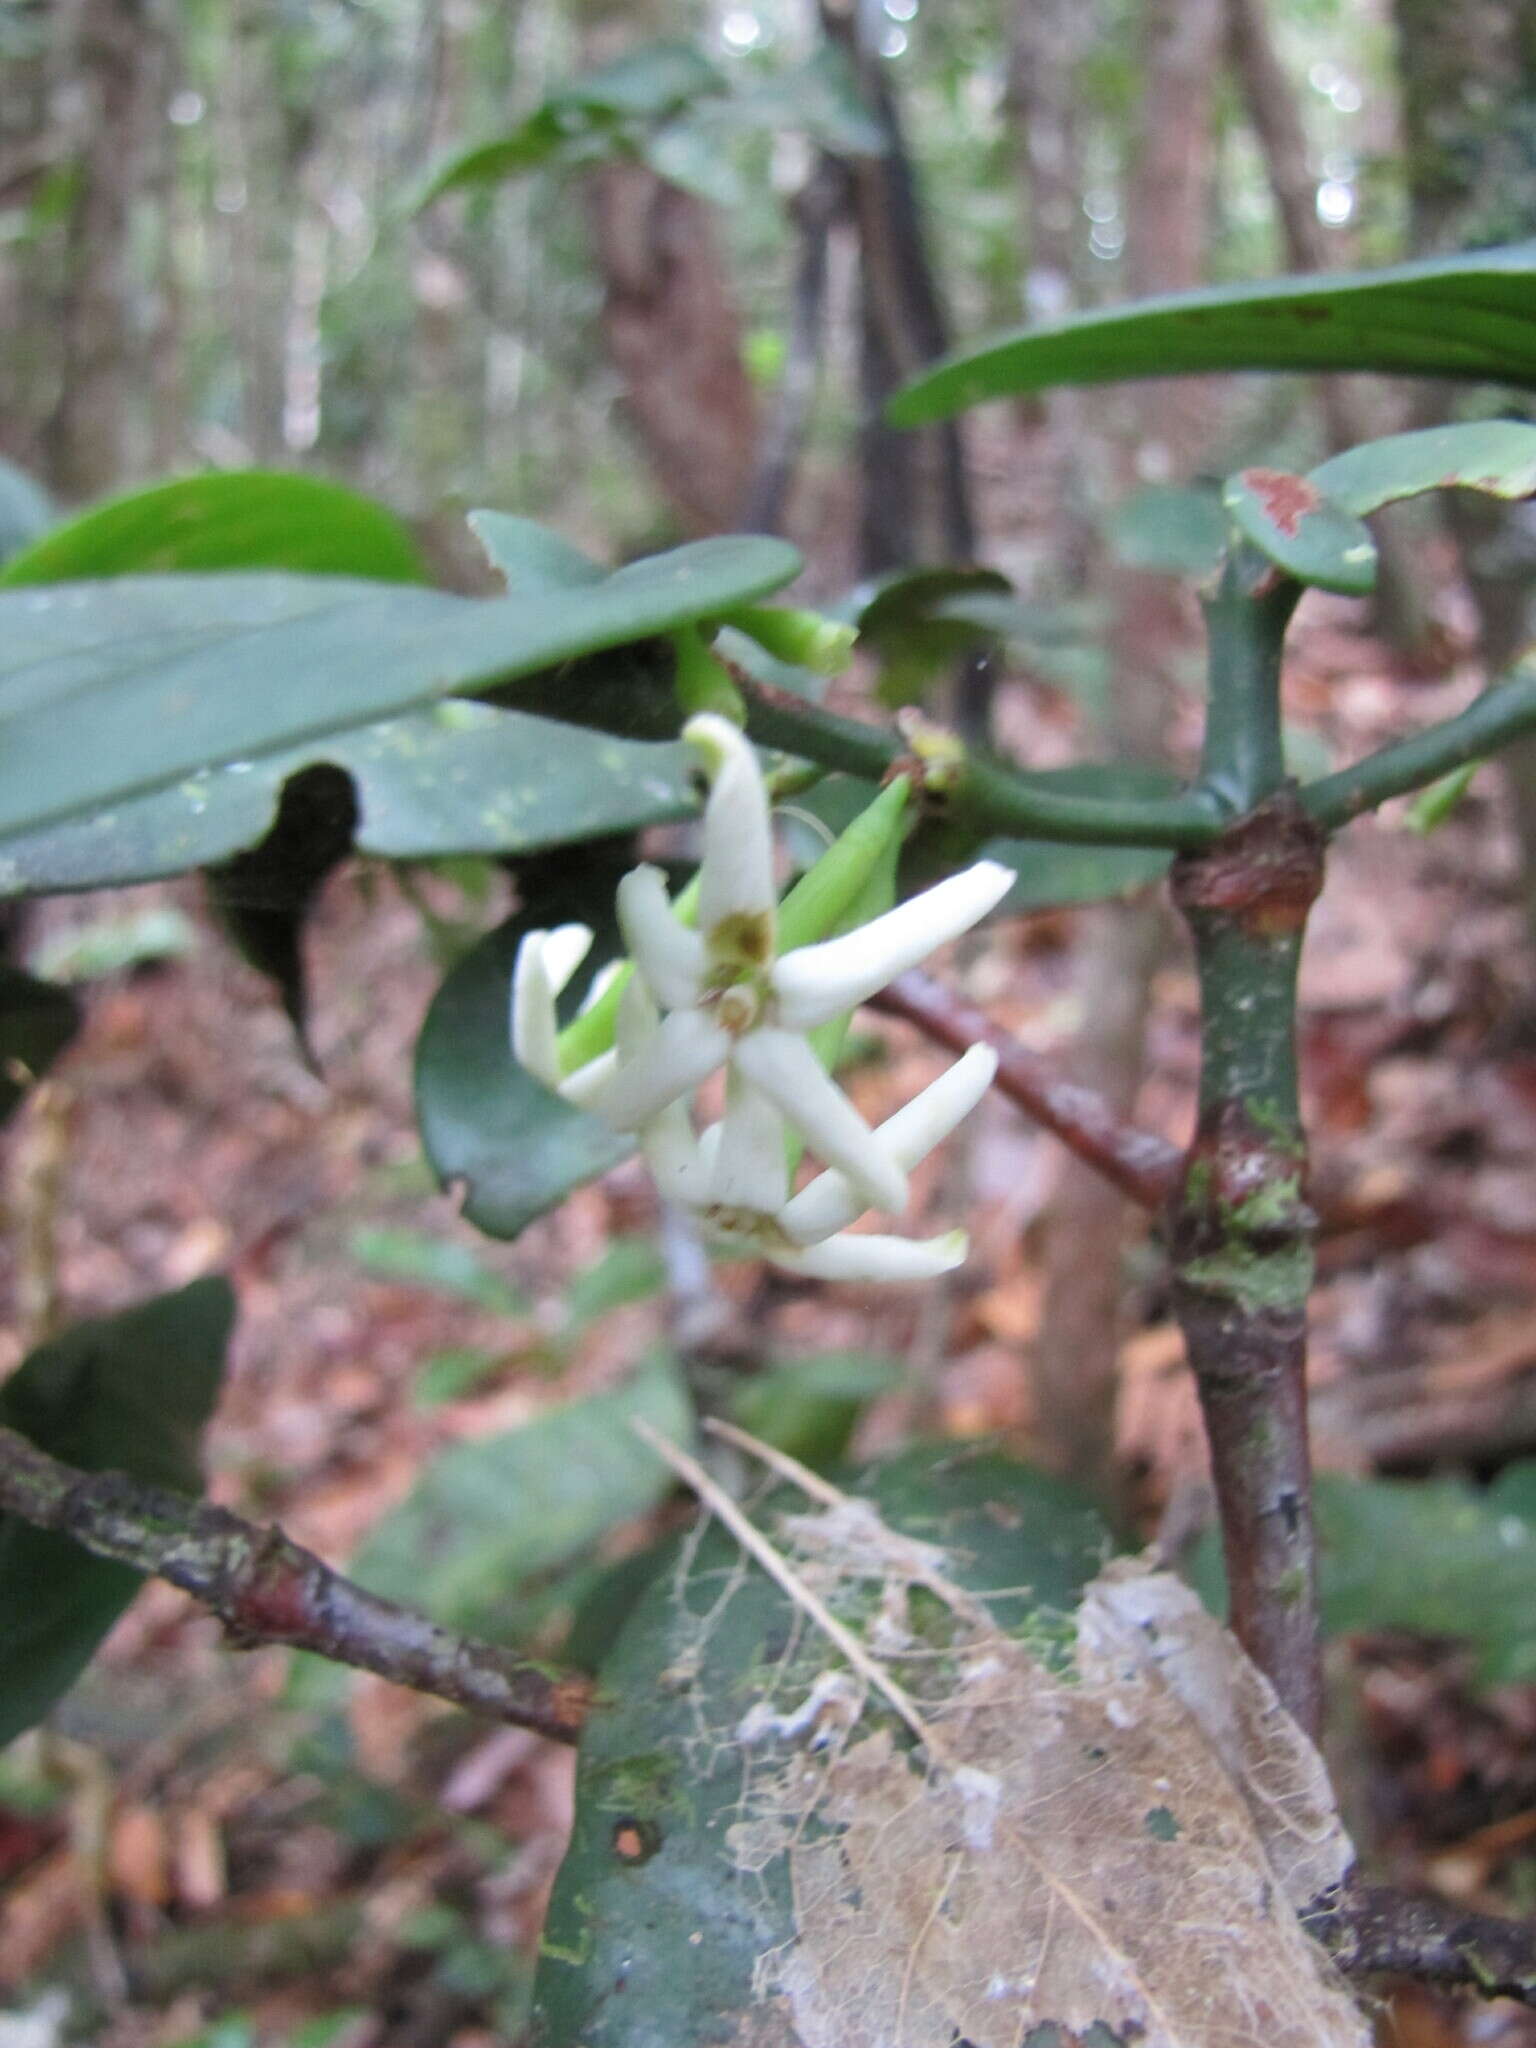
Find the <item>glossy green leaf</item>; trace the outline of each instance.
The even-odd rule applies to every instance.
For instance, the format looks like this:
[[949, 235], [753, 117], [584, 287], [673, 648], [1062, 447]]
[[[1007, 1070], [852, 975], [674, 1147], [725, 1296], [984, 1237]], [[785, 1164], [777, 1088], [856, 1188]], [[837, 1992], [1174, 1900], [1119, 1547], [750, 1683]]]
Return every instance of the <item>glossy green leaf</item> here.
[[652, 1355], [629, 1382], [616, 1390], [551, 1408], [518, 1430], [455, 1444], [428, 1461], [409, 1496], [376, 1525], [349, 1569], [369, 1589], [421, 1609], [440, 1622], [506, 1641], [529, 1641], [571, 1597], [563, 1575], [609, 1531], [653, 1508], [670, 1490], [670, 1476], [629, 1427], [635, 1417], [679, 1443], [692, 1438], [692, 1412], [679, 1370], [670, 1356]]
[[526, 1073], [513, 1059], [509, 1041], [510, 986], [516, 949], [526, 931], [576, 921], [602, 926], [593, 952], [567, 995], [567, 1012], [597, 966], [620, 951], [612, 920], [612, 880], [599, 887], [599, 901], [589, 901], [585, 891], [546, 895], [478, 943], [450, 973], [433, 1000], [418, 1042], [415, 1071], [416, 1110], [425, 1152], [442, 1183], [463, 1188], [462, 1214], [493, 1238], [513, 1238], [582, 1183], [613, 1167], [633, 1150], [633, 1141], [561, 1100]]
[[[148, 1484], [191, 1492], [200, 1486], [196, 1443], [217, 1396], [234, 1313], [233, 1295], [224, 1280], [208, 1279], [109, 1317], [76, 1325], [30, 1355], [0, 1390], [0, 1423], [17, 1430], [49, 1454], [90, 1471], [121, 1470]], [[140, 1574], [86, 1552], [64, 1536], [39, 1531], [11, 1516], [0, 1516], [0, 1637], [6, 1647], [0, 1666], [0, 1745], [34, 1724], [73, 1683], [140, 1584]]]
[[590, 588], [474, 601], [416, 588], [277, 574], [143, 578], [0, 592], [0, 835], [16, 834], [344, 729], [386, 719], [448, 694], [505, 693], [578, 657], [642, 640], [765, 594], [796, 574], [800, 558], [784, 542], [749, 537], [700, 542], [625, 567]]
[[893, 423], [909, 427], [930, 423], [989, 400], [1060, 386], [1220, 371], [1368, 371], [1536, 385], [1536, 318], [1532, 312], [1536, 267], [1536, 241], [1358, 273], [1267, 280], [1248, 285], [1205, 288], [1014, 331], [953, 353], [904, 388], [887, 408]]
[[0, 587], [178, 571], [278, 569], [414, 583], [425, 580], [425, 564], [407, 528], [392, 513], [344, 486], [309, 476], [254, 470], [215, 473], [158, 484], [111, 499], [42, 534], [0, 571]]
[[1374, 540], [1362, 520], [1326, 496], [1315, 480], [1266, 468], [1247, 468], [1228, 480], [1223, 492], [1223, 505], [1236, 531], [1286, 574], [1302, 584], [1349, 595], [1365, 595], [1374, 586], [1377, 556]]
[[467, 855], [512, 855], [683, 818], [698, 810], [689, 751], [680, 744], [636, 741], [456, 698], [418, 713], [328, 737], [299, 748], [186, 778], [171, 788], [123, 803], [107, 812], [0, 841], [0, 897], [87, 889], [166, 877], [223, 862], [272, 831], [284, 788], [318, 768], [350, 778], [356, 814], [352, 843], [358, 851], [385, 859], [412, 860]]
[[[740, 1817], [748, 1754], [734, 1737], [743, 1714], [757, 1699], [797, 1707], [836, 1656], [763, 1572], [743, 1562], [732, 1540], [713, 1524], [679, 1546], [651, 1577], [601, 1672], [599, 1703], [584, 1733], [578, 1772], [576, 1829], [552, 1899], [536, 1986], [533, 2038], [538, 2048], [679, 2048], [749, 2040], [755, 1963], [793, 1933], [782, 1857], [750, 1873], [727, 1850], [724, 1832]], [[1073, 1606], [1110, 1546], [1103, 1525], [1082, 1498], [1055, 1480], [995, 1455], [930, 1445], [869, 1469], [854, 1482], [894, 1528], [949, 1548], [954, 1578], [992, 1601], [1002, 1626], [1051, 1629]], [[771, 1532], [777, 1512], [804, 1509], [803, 1496], [788, 1488], [754, 1504], [755, 1518]]]
[[59, 514], [43, 486], [15, 464], [0, 458], [0, 567], [8, 563], [56, 524]]
[[75, 1034], [80, 1020], [77, 1005], [67, 990], [30, 975], [8, 963], [0, 962], [0, 1123], [9, 1117], [32, 1080], [42, 1076]]
[[1336, 455], [1309, 472], [1309, 481], [1334, 503], [1357, 515], [1372, 512], [1386, 505], [1438, 489], [1460, 487], [1512, 501], [1536, 494], [1536, 426], [1510, 420], [1490, 420], [1446, 425], [1382, 438]]

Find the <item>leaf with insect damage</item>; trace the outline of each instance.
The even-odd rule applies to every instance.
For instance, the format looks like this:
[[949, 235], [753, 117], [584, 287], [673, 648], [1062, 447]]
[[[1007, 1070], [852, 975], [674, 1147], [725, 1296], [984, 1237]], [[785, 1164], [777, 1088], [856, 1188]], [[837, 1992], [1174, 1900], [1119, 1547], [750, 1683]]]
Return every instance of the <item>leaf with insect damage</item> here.
[[[779, 1685], [709, 1735], [709, 1706], [694, 1697], [694, 1728], [712, 1759], [722, 1739], [735, 1747], [741, 1786], [733, 1811], [710, 1815], [723, 1936], [735, 1941], [745, 1911], [757, 1935], [754, 1980], [733, 2011], [687, 2016], [673, 2040], [748, 2041], [756, 2048], [1046, 2048], [1237, 2048], [1365, 2048], [1368, 2024], [1299, 1923], [1298, 1910], [1343, 1879], [1352, 1858], [1319, 1757], [1262, 1677], [1178, 1580], [1124, 1559], [1099, 1573], [1066, 1626], [1004, 1633], [990, 1607], [959, 1584], [965, 1561], [936, 1544], [889, 1530], [868, 1502], [844, 1499], [811, 1513], [779, 1515], [772, 1533], [804, 1634], [814, 1640], [819, 1606], [863, 1640], [856, 1670], [827, 1642], [796, 1663], [798, 1698]], [[644, 1894], [669, 1897], [668, 1837], [680, 1832], [675, 1814], [648, 1837], [635, 1822], [634, 1910], [645, 1924]], [[576, 2041], [647, 2039], [623, 1985], [608, 1977]], [[710, 1894], [700, 1887], [691, 1941], [706, 1955], [714, 1942]], [[598, 1899], [587, 1898], [593, 1963], [605, 1947]], [[682, 1757], [672, 1783], [691, 1783]]]

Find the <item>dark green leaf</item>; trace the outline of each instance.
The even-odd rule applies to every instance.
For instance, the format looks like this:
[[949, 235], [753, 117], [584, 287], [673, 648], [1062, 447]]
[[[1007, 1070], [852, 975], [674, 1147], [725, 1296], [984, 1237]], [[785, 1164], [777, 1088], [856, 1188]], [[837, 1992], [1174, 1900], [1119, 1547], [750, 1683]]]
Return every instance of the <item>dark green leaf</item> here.
[[0, 572], [0, 587], [164, 572], [275, 569], [413, 583], [425, 580], [424, 563], [408, 530], [393, 514], [349, 489], [315, 477], [262, 471], [219, 472], [160, 484], [112, 499], [41, 535]]
[[1461, 487], [1513, 501], [1536, 493], [1536, 426], [1514, 421], [1489, 420], [1436, 427], [1379, 439], [1337, 455], [1310, 472], [1308, 480], [1334, 503], [1357, 515], [1436, 489]]
[[0, 566], [8, 563], [55, 524], [59, 514], [43, 487], [24, 471], [10, 462], [0, 459]]
[[67, 990], [31, 976], [8, 963], [0, 962], [0, 1123], [9, 1117], [32, 1080], [41, 1076], [75, 1035], [79, 1020], [77, 1005]]
[[622, 569], [593, 587], [477, 602], [410, 587], [281, 575], [137, 578], [0, 593], [0, 833], [9, 836], [334, 732], [389, 717], [449, 693], [517, 695], [510, 685], [540, 677], [579, 656], [641, 640], [764, 594], [795, 574], [799, 557], [781, 541], [747, 538], [700, 542]]
[[[463, 1215], [491, 1237], [510, 1238], [564, 1199], [574, 1187], [614, 1166], [632, 1150], [632, 1141], [552, 1094], [514, 1062], [509, 1043], [509, 996], [515, 951], [526, 931], [571, 921], [600, 922], [580, 893], [568, 900], [546, 897], [487, 936], [454, 968], [437, 992], [418, 1041], [415, 1076], [416, 1108], [424, 1149], [441, 1182], [464, 1187]], [[574, 996], [598, 964], [620, 951], [616, 932], [609, 923], [567, 999]]]
[[670, 1491], [670, 1476], [628, 1426], [637, 1417], [674, 1441], [687, 1442], [692, 1434], [691, 1409], [676, 1364], [659, 1354], [647, 1360], [630, 1383], [614, 1391], [552, 1408], [516, 1431], [453, 1445], [428, 1462], [410, 1495], [377, 1525], [352, 1563], [352, 1574], [369, 1589], [423, 1609], [439, 1622], [505, 1640], [527, 1641], [568, 1594], [559, 1577], [611, 1529], [648, 1511]]
[[[30, 1355], [0, 1390], [0, 1420], [55, 1457], [90, 1471], [121, 1470], [150, 1485], [195, 1492], [200, 1484], [196, 1444], [217, 1396], [235, 1306], [226, 1282], [210, 1278], [113, 1316], [77, 1325]], [[6, 1651], [0, 1670], [0, 1745], [35, 1723], [73, 1682], [137, 1589], [140, 1575], [88, 1553], [63, 1536], [45, 1533], [8, 1516], [0, 1517], [0, 1636]]]
[[113, 811], [0, 841], [0, 897], [94, 888], [155, 879], [213, 865], [262, 840], [271, 829], [285, 784], [320, 768], [350, 777], [358, 813], [354, 841], [358, 851], [389, 859], [430, 859], [461, 855], [513, 855], [686, 817], [699, 807], [684, 746], [640, 742], [455, 698], [421, 712], [187, 779], [169, 789], [123, 803]]
[[1366, 595], [1375, 584], [1376, 546], [1363, 521], [1326, 496], [1315, 480], [1265, 468], [1248, 468], [1227, 481], [1222, 502], [1236, 530], [1287, 575], [1304, 584], [1349, 595]]
[[991, 399], [1059, 386], [1218, 371], [1369, 371], [1536, 385], [1536, 322], [1531, 312], [1536, 241], [1512, 246], [1417, 262], [1371, 272], [1281, 279], [1192, 291], [1008, 333], [951, 355], [898, 393], [888, 409], [894, 424], [925, 425]]
[[[734, 1737], [745, 1710], [759, 1698], [797, 1707], [834, 1656], [772, 1581], [740, 1557], [731, 1539], [712, 1525], [654, 1573], [600, 1674], [600, 1701], [581, 1742], [576, 1831], [552, 1901], [535, 1992], [534, 2040], [540, 2048], [673, 2048], [748, 2040], [755, 1963], [794, 1931], [781, 1858], [756, 1875], [743, 1871], [725, 1848], [725, 1830], [741, 1817], [747, 1753]], [[857, 1483], [894, 1528], [949, 1548], [953, 1577], [993, 1601], [1003, 1627], [1044, 1626], [1070, 1610], [1109, 1546], [1103, 1525], [1082, 1499], [1059, 1482], [996, 1455], [925, 1446], [865, 1472]], [[754, 1510], [771, 1535], [776, 1511], [804, 1508], [803, 1496], [786, 1489]]]

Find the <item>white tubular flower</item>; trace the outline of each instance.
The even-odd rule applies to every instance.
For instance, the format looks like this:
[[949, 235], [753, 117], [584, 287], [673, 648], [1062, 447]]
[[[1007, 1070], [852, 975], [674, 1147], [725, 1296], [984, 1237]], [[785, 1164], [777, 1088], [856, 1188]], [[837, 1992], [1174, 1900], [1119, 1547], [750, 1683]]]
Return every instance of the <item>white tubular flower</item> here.
[[[590, 951], [594, 933], [587, 926], [573, 923], [549, 930], [533, 930], [522, 939], [515, 961], [511, 997], [510, 1031], [513, 1054], [521, 1066], [545, 1086], [581, 1107], [614, 1070], [616, 1055], [607, 1052], [570, 1075], [563, 1072], [559, 1046], [558, 999]], [[596, 976], [586, 1001], [595, 1002], [614, 970], [611, 964]]]
[[[682, 1103], [674, 1104], [641, 1132], [641, 1144], [664, 1192], [692, 1212], [704, 1233], [719, 1244], [755, 1256], [803, 1277], [860, 1282], [916, 1281], [935, 1277], [963, 1263], [968, 1247], [963, 1230], [924, 1240], [851, 1232], [847, 1228], [868, 1206], [844, 1173], [828, 1170], [788, 1200], [783, 1117], [752, 1083], [733, 1070], [728, 1079], [726, 1117], [695, 1141]], [[997, 1055], [989, 1046], [978, 1045], [872, 1133], [903, 1173], [951, 1133], [983, 1096], [997, 1068]]]
[[[620, 884], [620, 925], [644, 988], [661, 1016], [650, 1030], [634, 1020], [611, 1071], [594, 1077], [585, 1105], [617, 1129], [640, 1133], [647, 1150], [665, 1154], [674, 1193], [703, 1170], [697, 1152], [685, 1160], [677, 1145], [683, 1128], [673, 1117], [655, 1138], [658, 1122], [714, 1071], [727, 1070], [727, 1111], [713, 1172], [742, 1178], [755, 1194], [767, 1193], [767, 1133], [774, 1111], [841, 1180], [856, 1208], [897, 1212], [906, 1202], [906, 1173], [889, 1138], [872, 1132], [820, 1063], [803, 1033], [854, 1008], [896, 975], [975, 924], [1002, 899], [1015, 876], [995, 862], [978, 863], [845, 937], [777, 953], [777, 917], [768, 798], [753, 748], [730, 721], [710, 712], [690, 719], [683, 735], [704, 756], [712, 782], [704, 816], [698, 932], [685, 928], [673, 912], [660, 871], [642, 866]], [[713, 1209], [772, 1214], [778, 1203], [725, 1199], [735, 1181], [722, 1181], [709, 1200]], [[550, 971], [541, 959], [529, 973]]]

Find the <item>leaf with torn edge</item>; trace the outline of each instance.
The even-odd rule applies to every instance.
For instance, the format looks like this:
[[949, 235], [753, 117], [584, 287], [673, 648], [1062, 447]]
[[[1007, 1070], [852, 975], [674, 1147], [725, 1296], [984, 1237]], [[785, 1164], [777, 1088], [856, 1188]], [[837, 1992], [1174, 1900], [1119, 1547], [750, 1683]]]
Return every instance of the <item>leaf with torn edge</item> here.
[[[580, 1898], [597, 1999], [572, 2042], [739, 2041], [761, 2048], [1016, 2048], [1022, 2043], [1139, 2048], [1365, 2048], [1371, 2029], [1296, 1915], [1344, 1877], [1352, 1858], [1318, 1754], [1238, 1647], [1178, 1580], [1128, 1560], [1112, 1563], [1089, 1585], [1069, 1626], [1011, 1634], [959, 1580], [960, 1554], [887, 1528], [871, 1504], [822, 1492], [817, 1510], [775, 1518], [776, 1573], [798, 1610], [752, 1675], [757, 1698], [744, 1702], [740, 1677], [725, 1726], [699, 1688], [708, 1664], [673, 1670], [693, 1691], [694, 1756], [635, 1758], [631, 1773], [674, 1787], [657, 1823], [633, 1821], [635, 1939], [679, 1882], [667, 1839], [686, 1833], [692, 1762], [716, 1771], [714, 1744], [732, 1744], [740, 1780], [734, 1807], [711, 1817], [718, 1901], [701, 1886], [692, 1941], [707, 1956], [717, 1933], [735, 1945], [749, 1917], [757, 1946], [753, 1982], [733, 2012], [668, 2013], [669, 2034], [647, 2032], [639, 1998], [615, 1995], [596, 1895]], [[818, 1607], [863, 1640], [856, 1670], [817, 1630]], [[716, 1570], [712, 1602], [670, 1590], [717, 1627], [731, 1581]], [[663, 1959], [683, 1977], [696, 1969], [691, 1957]]]

